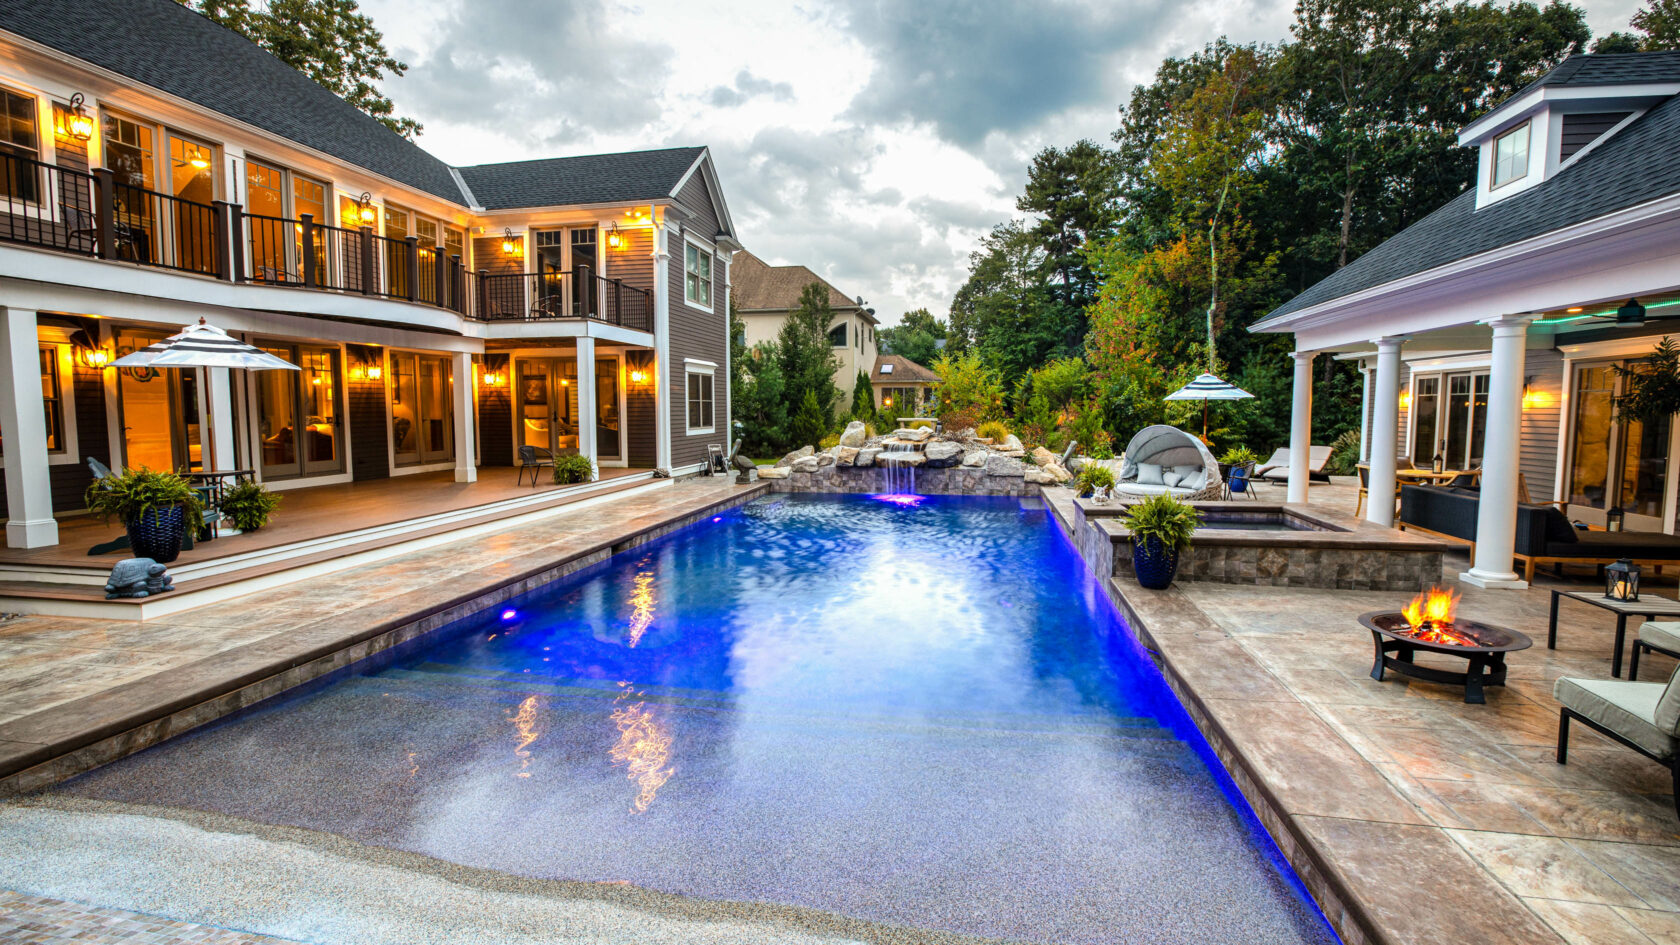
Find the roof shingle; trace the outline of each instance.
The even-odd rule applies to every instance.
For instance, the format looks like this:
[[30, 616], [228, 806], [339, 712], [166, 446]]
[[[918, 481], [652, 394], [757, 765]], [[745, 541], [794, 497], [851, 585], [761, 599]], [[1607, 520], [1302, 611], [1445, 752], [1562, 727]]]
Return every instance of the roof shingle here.
[[822, 284], [828, 289], [830, 306], [835, 309], [863, 309], [857, 302], [808, 268], [800, 265], [770, 266], [749, 252], [741, 251], [736, 254], [731, 265], [731, 297], [734, 305], [742, 311], [788, 311], [797, 307], [804, 288], [813, 282]]
[[705, 150], [698, 146], [645, 151], [531, 160], [463, 167], [459, 170], [480, 205], [489, 210], [604, 203], [644, 202], [669, 197], [679, 181]]

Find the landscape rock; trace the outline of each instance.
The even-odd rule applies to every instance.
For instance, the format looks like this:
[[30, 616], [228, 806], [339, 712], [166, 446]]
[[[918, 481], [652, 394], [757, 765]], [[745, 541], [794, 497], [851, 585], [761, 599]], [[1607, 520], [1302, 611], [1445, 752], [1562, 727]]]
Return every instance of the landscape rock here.
[[768, 480], [785, 479], [789, 477], [792, 471], [791, 467], [777, 466], [764, 466], [757, 468], [757, 474], [760, 479]]
[[988, 457], [984, 468], [988, 476], [1008, 477], [1022, 477], [1027, 471], [1029, 467], [1017, 459], [995, 454]]
[[867, 447], [858, 450], [854, 460], [854, 465], [861, 467], [875, 466], [878, 455], [883, 451], [877, 447]]
[[924, 442], [933, 436], [932, 428], [925, 427], [900, 428], [894, 432], [893, 438], [911, 442]]
[[963, 458], [964, 450], [960, 444], [947, 441], [935, 441], [929, 443], [923, 452], [925, 459], [924, 465], [931, 468], [944, 468], [958, 465]]
[[981, 449], [979, 450], [971, 450], [965, 453], [960, 464], [965, 467], [984, 467], [987, 463], [988, 451]]
[[841, 466], [853, 466], [860, 452], [859, 448], [843, 445], [834, 447], [833, 453], [835, 464]]
[[1057, 462], [1051, 461], [1040, 466], [1039, 471], [1047, 482], [1058, 483], [1064, 483], [1069, 481], [1073, 478], [1071, 473]]
[[1059, 463], [1059, 455], [1042, 446], [1034, 448], [1031, 452], [1035, 464], [1041, 467], [1053, 463]]
[[819, 460], [813, 455], [807, 454], [792, 460], [789, 468], [794, 472], [815, 472], [820, 466]]
[[1001, 441], [992, 447], [999, 452], [1008, 454], [1021, 455], [1025, 452], [1023, 444], [1015, 434], [1010, 434]]
[[834, 464], [836, 460], [835, 455], [829, 452], [822, 452], [814, 457], [817, 461], [817, 466], [828, 466]]
[[842, 433], [839, 440], [839, 446], [849, 448], [859, 448], [865, 445], [867, 438], [864, 422], [859, 421], [850, 421]]
[[920, 467], [926, 462], [927, 456], [923, 451], [883, 452], [877, 459], [877, 465], [884, 466], [907, 466]]
[[797, 460], [812, 456], [815, 452], [815, 447], [808, 445], [789, 453], [775, 463], [776, 467], [785, 467], [790, 466]]

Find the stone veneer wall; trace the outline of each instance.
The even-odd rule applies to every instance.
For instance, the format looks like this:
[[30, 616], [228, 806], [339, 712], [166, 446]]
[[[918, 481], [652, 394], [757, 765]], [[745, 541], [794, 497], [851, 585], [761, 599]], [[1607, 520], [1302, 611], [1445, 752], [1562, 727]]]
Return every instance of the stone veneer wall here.
[[[983, 467], [918, 468], [915, 472], [916, 491], [921, 494], [981, 495], [1002, 496], [1038, 496], [1041, 486], [1025, 481], [1020, 475], [1004, 476], [988, 475]], [[855, 494], [878, 493], [884, 491], [884, 470], [878, 467], [852, 467], [826, 465], [813, 472], [795, 472], [783, 479], [766, 480], [775, 492], [796, 492], [834, 494]]]
[[[1382, 590], [1415, 593], [1422, 587], [1439, 582], [1443, 565], [1442, 552], [1366, 550], [1339, 548], [1312, 549], [1196, 544], [1181, 558], [1176, 580], [1269, 586], [1319, 587], [1353, 590]], [[1129, 547], [1113, 549], [1113, 574], [1135, 579]]]

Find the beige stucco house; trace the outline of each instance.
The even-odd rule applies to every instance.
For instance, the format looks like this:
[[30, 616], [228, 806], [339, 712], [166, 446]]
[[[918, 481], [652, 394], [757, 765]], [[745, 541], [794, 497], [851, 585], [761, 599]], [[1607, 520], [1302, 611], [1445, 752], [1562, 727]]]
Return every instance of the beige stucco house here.
[[834, 379], [848, 403], [854, 393], [858, 372], [872, 372], [878, 353], [876, 337], [877, 318], [860, 297], [849, 297], [803, 265], [771, 266], [744, 250], [733, 257], [731, 295], [745, 326], [745, 341], [748, 346], [776, 339], [791, 310], [797, 307], [802, 292], [807, 285], [816, 282], [826, 287], [834, 314], [829, 331], [830, 341], [839, 362]]

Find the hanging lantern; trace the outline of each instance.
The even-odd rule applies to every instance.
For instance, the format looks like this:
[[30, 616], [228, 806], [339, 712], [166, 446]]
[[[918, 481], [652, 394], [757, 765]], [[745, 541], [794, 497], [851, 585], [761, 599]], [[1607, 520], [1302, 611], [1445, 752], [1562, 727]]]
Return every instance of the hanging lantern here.
[[618, 229], [615, 221], [611, 226], [607, 234], [606, 241], [609, 248], [615, 250], [622, 248], [623, 244], [623, 238]]
[[1639, 588], [1640, 568], [1629, 559], [1621, 559], [1605, 567], [1605, 577], [1606, 583], [1605, 598], [1613, 600], [1627, 602], [1636, 602], [1639, 598]]
[[82, 93], [78, 92], [72, 96], [69, 103], [70, 113], [67, 117], [65, 125], [65, 133], [77, 140], [85, 142], [91, 139], [94, 129], [94, 123], [92, 117], [88, 115], [84, 107], [85, 99]]
[[1619, 532], [1623, 531], [1625, 514], [1623, 510], [1619, 507], [1612, 507], [1606, 513], [1606, 530], [1610, 532]]
[[513, 256], [518, 255], [519, 245], [510, 228], [504, 228], [504, 238], [502, 242], [502, 251], [504, 255]]
[[362, 226], [372, 226], [376, 221], [376, 211], [371, 202], [371, 193], [363, 192], [358, 199], [358, 218]]

